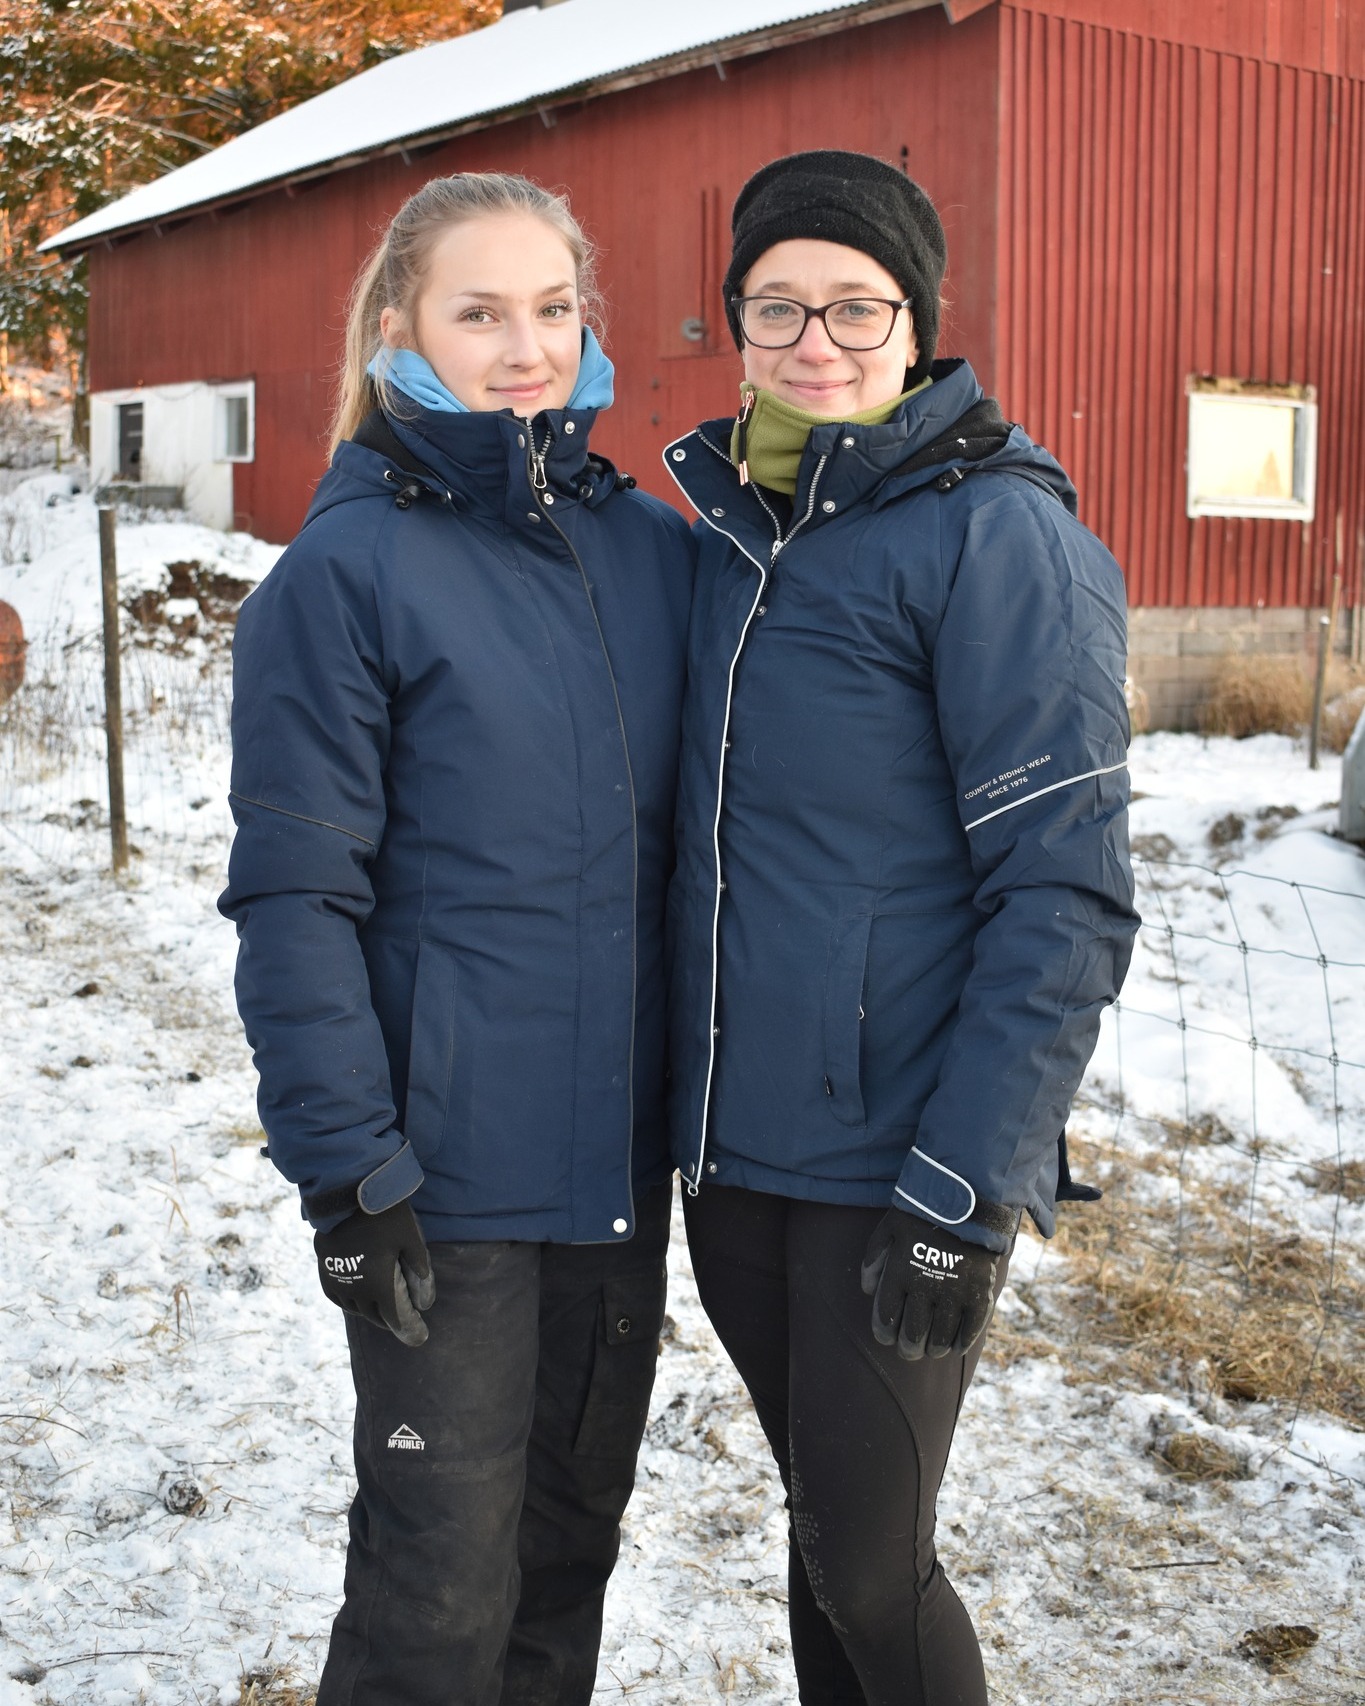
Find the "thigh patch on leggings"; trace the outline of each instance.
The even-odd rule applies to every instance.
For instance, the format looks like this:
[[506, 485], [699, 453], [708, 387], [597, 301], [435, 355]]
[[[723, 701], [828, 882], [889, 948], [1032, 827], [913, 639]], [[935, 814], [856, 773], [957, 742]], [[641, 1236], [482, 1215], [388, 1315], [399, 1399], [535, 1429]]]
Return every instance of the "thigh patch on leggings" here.
[[659, 1350], [665, 1299], [665, 1279], [660, 1267], [636, 1274], [618, 1276], [603, 1282], [593, 1364], [586, 1400], [572, 1448], [577, 1455], [634, 1457], [646, 1421]]

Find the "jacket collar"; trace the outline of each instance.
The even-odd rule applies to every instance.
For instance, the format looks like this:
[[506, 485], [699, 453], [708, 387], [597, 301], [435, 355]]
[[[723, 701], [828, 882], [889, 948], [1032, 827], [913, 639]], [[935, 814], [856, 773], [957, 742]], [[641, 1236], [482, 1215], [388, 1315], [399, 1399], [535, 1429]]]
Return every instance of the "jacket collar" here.
[[[973, 465], [1010, 468], [1052, 491], [1069, 507], [1074, 507], [1074, 488], [1050, 455], [1033, 444], [1017, 426], [1001, 433], [999, 446], [983, 457], [980, 447], [953, 436], [952, 428], [984, 403], [984, 393], [967, 361], [957, 358], [934, 363], [932, 386], [910, 398], [883, 425], [857, 426], [831, 421], [813, 429], [800, 466], [789, 531], [799, 524], [807, 532], [834, 521], [858, 505], [877, 507], [910, 491], [939, 482], [948, 470]], [[759, 492], [739, 485], [737, 471], [728, 454], [732, 417], [709, 420], [665, 450], [665, 465], [703, 519], [730, 535], [754, 560], [768, 561], [775, 537], [772, 514]]]
[[545, 489], [562, 502], [596, 504], [604, 499], [615, 483], [614, 469], [600, 459], [589, 456], [589, 435], [598, 411], [590, 409], [544, 410], [528, 423], [508, 411], [455, 414], [419, 409], [410, 417], [389, 422], [398, 440], [447, 488], [456, 507], [517, 526], [536, 510], [533, 488], [543, 477]]

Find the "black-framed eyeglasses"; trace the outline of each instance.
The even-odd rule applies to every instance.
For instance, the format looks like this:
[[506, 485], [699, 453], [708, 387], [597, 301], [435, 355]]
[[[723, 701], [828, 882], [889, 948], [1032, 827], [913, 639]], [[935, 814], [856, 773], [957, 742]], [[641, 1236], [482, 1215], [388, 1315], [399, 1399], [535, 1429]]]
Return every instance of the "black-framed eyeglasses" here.
[[910, 298], [897, 301], [860, 297], [841, 299], [818, 308], [779, 296], [731, 297], [745, 341], [759, 348], [778, 349], [798, 344], [811, 318], [820, 318], [832, 343], [847, 350], [873, 350], [888, 342], [900, 310], [909, 307]]

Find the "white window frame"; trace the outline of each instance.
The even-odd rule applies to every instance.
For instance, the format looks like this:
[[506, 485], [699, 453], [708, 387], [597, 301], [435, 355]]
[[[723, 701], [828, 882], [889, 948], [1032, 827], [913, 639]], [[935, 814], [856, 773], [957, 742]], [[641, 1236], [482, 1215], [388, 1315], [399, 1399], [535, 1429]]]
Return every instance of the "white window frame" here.
[[[1311, 522], [1315, 516], [1318, 412], [1315, 387], [1306, 385], [1274, 385], [1200, 375], [1187, 379], [1187, 516], [1192, 517], [1240, 517]], [[1201, 495], [1196, 452], [1196, 416], [1202, 414], [1206, 421], [1212, 412], [1227, 403], [1295, 412], [1293, 494], [1291, 499]]]
[[[214, 399], [215, 418], [214, 425], [215, 461], [229, 463], [249, 463], [254, 461], [255, 443], [254, 381], [216, 387]], [[246, 449], [244, 454], [230, 454], [227, 444], [228, 401], [240, 398], [245, 401], [247, 418]]]

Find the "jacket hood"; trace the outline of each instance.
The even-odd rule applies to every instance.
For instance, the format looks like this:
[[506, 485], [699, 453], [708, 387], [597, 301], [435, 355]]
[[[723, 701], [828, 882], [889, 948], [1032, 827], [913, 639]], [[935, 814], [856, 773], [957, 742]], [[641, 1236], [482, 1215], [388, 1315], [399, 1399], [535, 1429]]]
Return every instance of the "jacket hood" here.
[[[876, 506], [955, 474], [952, 485], [976, 470], [1014, 471], [1046, 489], [1075, 514], [1076, 488], [1056, 460], [1018, 426], [1006, 421], [993, 399], [987, 398], [968, 363], [959, 357], [933, 363], [933, 385], [909, 398], [885, 424], [858, 427], [832, 420], [813, 429], [799, 470], [795, 508], [799, 514], [816, 474], [822, 471], [820, 494], [843, 512], [853, 503], [869, 501]], [[697, 433], [727, 460], [733, 416], [703, 422]]]

